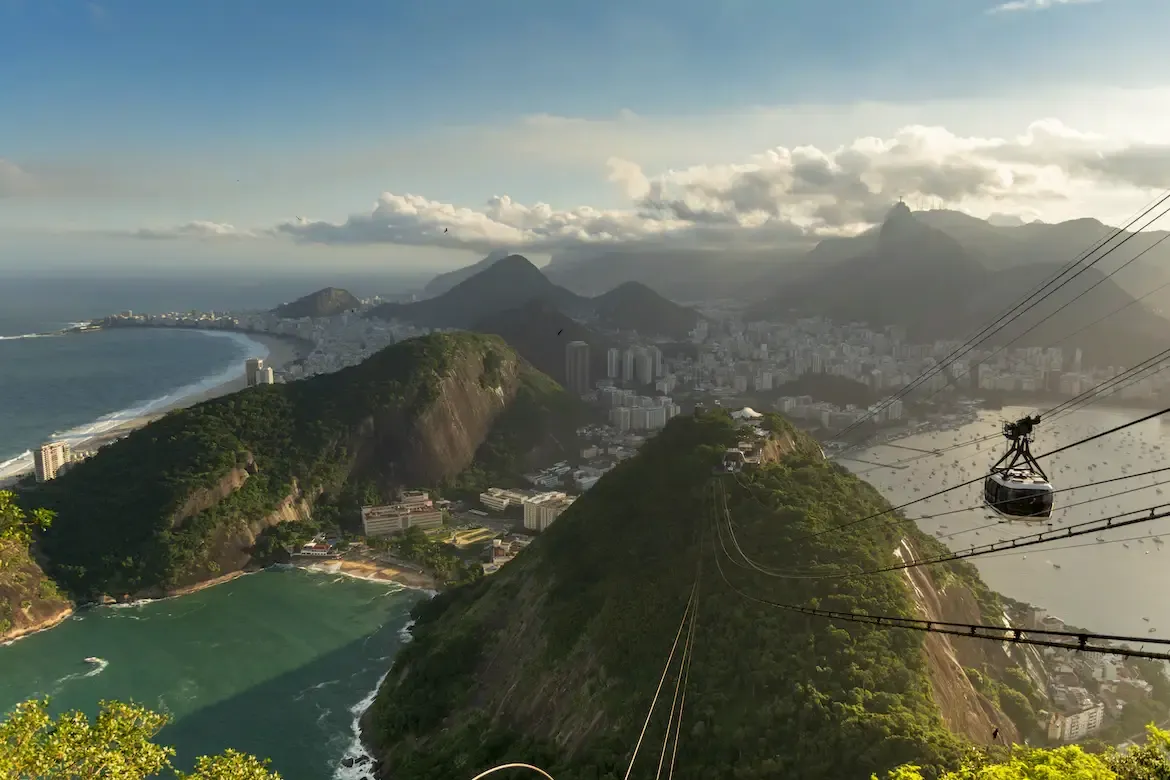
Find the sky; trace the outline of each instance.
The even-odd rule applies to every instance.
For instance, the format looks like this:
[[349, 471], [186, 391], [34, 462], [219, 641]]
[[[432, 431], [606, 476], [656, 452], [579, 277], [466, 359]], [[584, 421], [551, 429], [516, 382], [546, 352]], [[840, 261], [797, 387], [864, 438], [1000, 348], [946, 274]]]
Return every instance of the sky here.
[[585, 0], [408, 3], [391, 0], [0, 0], [0, 276], [36, 269], [179, 271], [188, 268], [277, 270], [304, 268], [446, 270], [502, 248], [540, 258], [618, 245], [788, 248], [867, 229], [901, 196], [914, 208], [955, 208], [983, 217], [998, 214], [1051, 221], [1090, 216], [1117, 224], [1170, 185], [1170, 70], [1164, 63], [1163, 31], [1170, 28], [1170, 4], [1163, 0]]

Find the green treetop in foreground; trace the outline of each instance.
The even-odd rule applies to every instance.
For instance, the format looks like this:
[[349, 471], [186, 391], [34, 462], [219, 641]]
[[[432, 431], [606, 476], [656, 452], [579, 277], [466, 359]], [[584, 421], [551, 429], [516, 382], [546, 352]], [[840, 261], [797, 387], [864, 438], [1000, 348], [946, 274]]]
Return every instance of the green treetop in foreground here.
[[35, 509], [29, 517], [15, 502], [15, 495], [10, 491], [0, 489], [0, 542], [12, 540], [20, 544], [26, 545], [30, 542], [33, 529], [45, 530], [50, 526], [52, 519], [52, 513], [44, 509]]
[[47, 713], [47, 700], [30, 700], [19, 705], [0, 725], [0, 780], [142, 780], [148, 777], [171, 776], [184, 780], [280, 780], [280, 775], [267, 769], [267, 762], [232, 750], [215, 757], [202, 756], [197, 759], [195, 771], [189, 774], [174, 769], [170, 762], [175, 753], [173, 748], [151, 742], [167, 721], [167, 717], [135, 705], [116, 702], [101, 702], [101, 711], [93, 723], [81, 712], [65, 712], [55, 719]]
[[[1088, 753], [1075, 744], [1051, 749], [1040, 749], [1015, 745], [1003, 763], [993, 763], [982, 753], [974, 753], [957, 771], [945, 773], [937, 780], [1170, 780], [1170, 733], [1151, 726], [1147, 726], [1148, 736], [1146, 745], [1134, 746], [1124, 753], [1111, 748], [1099, 754]], [[885, 780], [923, 780], [924, 776], [915, 765], [905, 765], [889, 772]]]

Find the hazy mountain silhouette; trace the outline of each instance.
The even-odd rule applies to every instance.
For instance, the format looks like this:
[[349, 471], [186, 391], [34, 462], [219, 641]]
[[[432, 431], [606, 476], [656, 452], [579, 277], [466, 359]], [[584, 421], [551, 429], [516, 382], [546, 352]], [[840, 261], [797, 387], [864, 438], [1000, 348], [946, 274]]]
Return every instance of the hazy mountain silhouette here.
[[552, 283], [528, 260], [520, 255], [510, 255], [497, 261], [453, 286], [450, 290], [436, 297], [414, 303], [389, 303], [380, 305], [369, 311], [369, 316], [385, 319], [397, 319], [428, 327], [470, 329], [486, 315], [519, 307], [533, 300], [544, 300], [566, 314], [585, 314], [589, 309], [587, 300]]
[[511, 255], [495, 262], [460, 282], [444, 294], [420, 302], [383, 304], [371, 310], [369, 316], [407, 321], [423, 326], [473, 329], [489, 315], [521, 308], [533, 301], [540, 301], [566, 317], [585, 320], [601, 329], [616, 330], [635, 330], [644, 335], [683, 339], [700, 317], [697, 312], [668, 300], [643, 284], [628, 284], [591, 299], [580, 296], [552, 283], [537, 267], [521, 255]]
[[317, 291], [291, 302], [276, 307], [273, 311], [279, 317], [294, 319], [306, 317], [327, 317], [336, 315], [346, 311], [358, 309], [361, 305], [359, 300], [345, 289], [329, 287]]
[[426, 297], [432, 297], [440, 295], [448, 291], [456, 285], [481, 271], [485, 270], [510, 254], [507, 250], [498, 250], [489, 254], [481, 260], [471, 265], [436, 275], [424, 288], [423, 292]]

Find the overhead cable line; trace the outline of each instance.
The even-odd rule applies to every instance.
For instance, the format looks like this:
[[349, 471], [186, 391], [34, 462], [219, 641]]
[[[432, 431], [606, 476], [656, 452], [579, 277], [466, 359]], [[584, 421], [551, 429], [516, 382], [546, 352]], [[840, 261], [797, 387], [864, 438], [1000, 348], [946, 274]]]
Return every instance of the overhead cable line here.
[[[1120, 513], [1106, 518], [1081, 522], [1062, 529], [1054, 529], [995, 542], [972, 546], [968, 549], [866, 570], [849, 572], [815, 573], [782, 572], [760, 565], [744, 552], [736, 537], [726, 499], [726, 490], [722, 483], [718, 483], [723, 499], [723, 513], [733, 545], [748, 567], [767, 576], [779, 579], [810, 580], [836, 580], [856, 578], [961, 560], [1009, 550], [1015, 550], [1148, 522], [1170, 516], [1170, 503]], [[1149, 513], [1138, 517], [1132, 517], [1140, 513]]]
[[[677, 753], [685, 701], [686, 683], [689, 678], [689, 671], [693, 656], [693, 645], [698, 621], [699, 591], [698, 581], [701, 576], [701, 570], [696, 579], [696, 599], [691, 614], [687, 639], [684, 645], [679, 671], [676, 680], [670, 713], [665, 731], [655, 780], [661, 778], [667, 752], [672, 736], [671, 730], [674, 725], [673, 743], [668, 778], [672, 777]], [[700, 550], [700, 571], [702, 558], [702, 534], [699, 534]]]
[[[684, 630], [697, 607], [698, 572], [692, 586], [682, 619], [679, 624], [674, 641], [663, 668], [663, 671], [632, 754], [624, 778], [628, 780], [644, 738], [655, 708], [679, 645]], [[523, 769], [538, 773], [547, 780], [555, 780], [547, 771], [531, 764], [520, 762], [509, 762], [491, 768], [475, 776], [472, 780], [480, 780], [497, 772], [509, 769]]]
[[[973, 479], [948, 487], [927, 495], [870, 515], [859, 518], [792, 540], [793, 543], [804, 541], [853, 527], [904, 508], [984, 480], [988, 475], [982, 475]], [[1049, 457], [1130, 427], [1140, 424], [1170, 412], [1170, 408], [1166, 408], [1134, 420], [1081, 439], [1051, 451], [1035, 456], [1036, 460]]]
[[[961, 376], [969, 376], [972, 369], [991, 359], [1016, 343], [1060, 312], [1084, 296], [1132, 263], [1170, 238], [1170, 232], [1158, 238], [1152, 245], [1137, 254], [1109, 273], [1104, 275], [1088, 287], [1034, 323], [1025, 330], [994, 350], [985, 358], [970, 365], [962, 372]], [[1142, 229], [1143, 230], [1155, 221], [1170, 212], [1170, 208], [1167, 208], [1137, 232], [1129, 234], [1125, 239], [1082, 270], [1086, 270], [1113, 251], [1120, 247], [1127, 241], [1138, 235]], [[929, 400], [940, 393], [946, 386], [937, 389], [923, 400]], [[868, 418], [864, 418], [860, 421], [855, 421], [852, 427]], [[1065, 282], [1072, 281], [1075, 276]]]
[[[1042, 419], [1052, 423], [1101, 399], [1108, 397], [1138, 381], [1145, 380], [1170, 367], [1170, 347], [1117, 374], [1038, 414]], [[917, 461], [940, 456], [952, 451], [999, 438], [1003, 434], [989, 434], [893, 462], [857, 472], [863, 474], [881, 468], [898, 468]], [[833, 458], [848, 460], [853, 459], [839, 453]], [[871, 446], [897, 446], [880, 443]], [[1140, 375], [1154, 368], [1152, 374]]]
[[[1138, 221], [1170, 199], [1170, 191], [1167, 192], [1125, 225], [1115, 229], [1106, 237], [1079, 255], [1048, 281], [1043, 283], [1025, 298], [977, 333], [896, 393], [870, 409], [868, 413], [835, 435], [831, 440], [836, 440], [853, 430], [897, 400], [903, 397], [981, 343], [989, 338], [1078, 276], [1092, 267], [1167, 213], [1170, 209], [1165, 210], [1134, 232], [1128, 234], [1118, 243], [1087, 264], [1081, 264], [1119, 235], [1125, 233]], [[1061, 277], [1078, 268], [1075, 273], [1062, 281]], [[1059, 281], [1058, 285], [1050, 290], [1045, 289]]]
[[698, 583], [696, 577], [696, 581], [692, 586], [691, 591], [683, 617], [679, 625], [674, 642], [663, 669], [657, 688], [653, 697], [637, 741], [634, 748], [623, 780], [629, 780], [632, 770], [663, 687], [685, 626], [693, 608], [695, 607], [697, 587]]
[[1074, 632], [962, 623], [895, 616], [870, 615], [781, 603], [749, 594], [733, 584], [728, 578], [716, 550], [716, 565], [722, 579], [729, 589], [747, 600], [791, 612], [829, 619], [868, 624], [885, 629], [896, 628], [1034, 646], [1064, 649], [1157, 660], [1170, 660], [1170, 652], [1158, 653], [1115, 646], [1110, 643], [1170, 645], [1170, 639], [1157, 639]]
[[[897, 571], [976, 557], [1007, 550], [1014, 550], [1111, 530], [1149, 522], [1170, 516], [1170, 503], [1121, 513], [1103, 519], [1086, 521], [1060, 529], [1052, 529], [999, 542], [994, 542], [973, 546], [965, 550], [873, 569], [860, 572], [819, 575], [807, 575], [807, 579], [838, 579], [872, 575], [880, 573]], [[1137, 517], [1130, 516], [1147, 513]]]

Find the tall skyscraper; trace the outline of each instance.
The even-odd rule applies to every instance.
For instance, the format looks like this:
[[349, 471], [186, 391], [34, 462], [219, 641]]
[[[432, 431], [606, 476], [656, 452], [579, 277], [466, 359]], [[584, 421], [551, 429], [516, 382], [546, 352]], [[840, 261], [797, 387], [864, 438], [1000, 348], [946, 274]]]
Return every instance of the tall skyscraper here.
[[42, 482], [50, 480], [56, 477], [58, 472], [70, 459], [70, 448], [66, 442], [51, 442], [42, 445], [34, 454], [34, 461], [36, 480]]
[[622, 353], [617, 347], [611, 347], [607, 353], [607, 377], [611, 379], [615, 379], [619, 377], [621, 373], [622, 361]]
[[636, 351], [632, 348], [627, 348], [623, 354], [622, 363], [622, 373], [621, 377], [623, 382], [630, 382], [634, 377], [635, 373]]
[[259, 358], [250, 358], [245, 362], [246, 378], [246, 386], [251, 387], [257, 385], [260, 379], [260, 373], [264, 366], [264, 361]]
[[656, 378], [662, 377], [665, 373], [663, 355], [660, 349], [656, 346], [652, 346], [648, 348], [648, 352], [652, 360], [653, 366], [653, 376]]
[[589, 366], [590, 361], [589, 346], [585, 341], [574, 341], [566, 344], [566, 382], [568, 390], [578, 395], [588, 392], [590, 387]]

